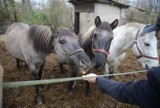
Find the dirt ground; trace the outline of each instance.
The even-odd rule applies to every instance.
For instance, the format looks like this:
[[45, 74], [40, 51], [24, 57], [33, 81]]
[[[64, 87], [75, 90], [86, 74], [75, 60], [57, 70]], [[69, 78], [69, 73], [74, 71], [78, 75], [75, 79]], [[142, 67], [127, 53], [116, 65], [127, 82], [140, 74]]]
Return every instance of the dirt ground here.
[[[46, 85], [42, 88], [41, 92], [43, 96], [43, 104], [41, 105], [36, 105], [35, 100], [35, 88], [32, 86], [27, 87], [11, 88], [4, 89], [3, 94], [3, 108], [137, 108], [139, 107], [133, 105], [120, 103], [108, 95], [106, 94], [102, 94], [95, 85], [96, 84], [91, 84], [92, 94], [92, 96], [88, 97], [85, 94], [85, 82], [83, 81], [77, 81], [76, 85], [73, 91], [73, 94], [71, 95], [68, 94], [67, 89], [68, 82], [54, 84]], [[3, 66], [4, 70], [3, 82], [24, 81], [32, 80], [34, 79], [29, 71], [25, 67], [23, 63], [22, 66], [20, 70], [16, 70], [16, 63], [15, 59], [11, 57], [11, 56], [5, 49], [4, 42], [0, 40], [0, 64]], [[47, 63], [44, 68], [42, 76], [42, 79], [47, 79], [58, 78], [69, 77], [70, 75], [70, 70], [68, 66], [65, 66], [65, 74], [60, 73], [60, 70], [56, 60], [56, 56], [54, 54], [50, 54], [47, 60]], [[129, 72], [131, 71], [142, 70], [139, 65], [135, 57], [134, 57], [128, 50], [127, 55], [121, 64], [115, 72]], [[135, 74], [122, 76], [118, 76], [111, 78], [117, 81], [124, 82], [145, 79], [145, 74], [141, 73], [140, 73]], [[98, 72], [95, 70], [94, 72], [98, 74], [102, 74], [104, 72]]]

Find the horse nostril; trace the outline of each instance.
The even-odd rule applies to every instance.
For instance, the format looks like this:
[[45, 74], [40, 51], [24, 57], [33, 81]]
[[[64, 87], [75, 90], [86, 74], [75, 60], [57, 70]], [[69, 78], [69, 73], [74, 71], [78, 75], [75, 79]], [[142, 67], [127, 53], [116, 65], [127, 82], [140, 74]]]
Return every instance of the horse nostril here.
[[95, 65], [95, 68], [98, 69], [102, 66], [99, 65]]
[[84, 66], [85, 62], [84, 58], [83, 60], [82, 58], [80, 61], [80, 66]]

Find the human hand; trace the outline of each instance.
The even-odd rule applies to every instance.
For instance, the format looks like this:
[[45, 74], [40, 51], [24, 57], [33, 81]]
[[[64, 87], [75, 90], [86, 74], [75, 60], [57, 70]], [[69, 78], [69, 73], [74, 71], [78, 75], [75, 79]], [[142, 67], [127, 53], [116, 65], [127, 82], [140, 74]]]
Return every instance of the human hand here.
[[[96, 79], [97, 75], [93, 73], [90, 73], [86, 75], [83, 75], [83, 79], [89, 81], [87, 82], [95, 83], [96, 81]], [[87, 77], [88, 77], [88, 78], [87, 79]]]

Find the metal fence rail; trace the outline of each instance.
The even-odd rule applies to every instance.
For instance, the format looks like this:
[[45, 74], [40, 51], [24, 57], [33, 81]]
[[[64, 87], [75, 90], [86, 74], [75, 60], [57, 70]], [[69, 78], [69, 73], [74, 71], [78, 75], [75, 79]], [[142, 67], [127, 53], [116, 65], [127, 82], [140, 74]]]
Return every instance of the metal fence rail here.
[[3, 84], [3, 69], [1, 65], [0, 66], [0, 108], [2, 108], [2, 101], [3, 89], [2, 82]]
[[[41, 85], [48, 84], [57, 83], [70, 81], [83, 80], [84, 78], [82, 77], [76, 77], [72, 78], [66, 78], [52, 79], [40, 80], [26, 81], [11, 82], [6, 82], [1, 85], [0, 86], [3, 86], [3, 88], [12, 88], [26, 86]], [[146, 70], [143, 70], [139, 71], [135, 71], [131, 72], [119, 73], [109, 74], [99, 75], [96, 77], [101, 77], [116, 76], [125, 75], [139, 73], [143, 73], [148, 71]], [[91, 77], [87, 77], [85, 78], [90, 78]]]

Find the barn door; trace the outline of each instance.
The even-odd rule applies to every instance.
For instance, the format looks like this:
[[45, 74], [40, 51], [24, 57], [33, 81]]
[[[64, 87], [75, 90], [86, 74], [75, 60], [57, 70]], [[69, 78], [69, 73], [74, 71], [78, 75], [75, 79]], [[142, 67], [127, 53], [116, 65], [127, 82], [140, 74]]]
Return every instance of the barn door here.
[[80, 13], [79, 12], [75, 12], [75, 33], [78, 34], [79, 34], [80, 24], [79, 26], [80, 20], [79, 21], [80, 18]]

